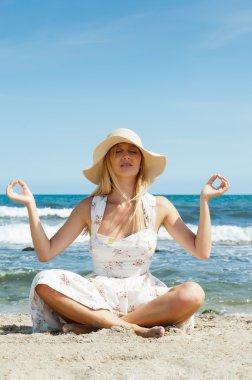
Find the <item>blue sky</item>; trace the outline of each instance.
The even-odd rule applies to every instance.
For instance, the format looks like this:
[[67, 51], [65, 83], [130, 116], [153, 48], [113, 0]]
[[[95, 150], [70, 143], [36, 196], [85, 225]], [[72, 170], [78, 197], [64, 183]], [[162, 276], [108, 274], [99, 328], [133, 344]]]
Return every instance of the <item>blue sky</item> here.
[[37, 1], [0, 0], [0, 128], [1, 132], [0, 171], [1, 175], [0, 193], [4, 193], [7, 183], [13, 178], [23, 178], [34, 193], [89, 193], [95, 187], [82, 176], [82, 169], [91, 164], [93, 148], [112, 130], [121, 127], [130, 128], [139, 133], [146, 148], [167, 156], [168, 163], [166, 171], [151, 188], [151, 192], [172, 194], [199, 193], [203, 185], [213, 173], [219, 172], [229, 178], [231, 185], [230, 194], [252, 194], [251, 158], [252, 127], [252, 1], [201, 1], [136, 0], [122, 1], [103, 0], [81, 1], [49, 0]]

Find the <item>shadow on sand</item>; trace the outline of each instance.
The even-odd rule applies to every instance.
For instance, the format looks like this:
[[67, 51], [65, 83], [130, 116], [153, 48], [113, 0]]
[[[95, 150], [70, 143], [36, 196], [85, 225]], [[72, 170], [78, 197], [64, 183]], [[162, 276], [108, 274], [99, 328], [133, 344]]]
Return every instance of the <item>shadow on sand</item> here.
[[32, 327], [30, 326], [26, 326], [24, 325], [18, 326], [14, 324], [10, 325], [4, 325], [0, 326], [0, 335], [15, 334], [32, 334]]

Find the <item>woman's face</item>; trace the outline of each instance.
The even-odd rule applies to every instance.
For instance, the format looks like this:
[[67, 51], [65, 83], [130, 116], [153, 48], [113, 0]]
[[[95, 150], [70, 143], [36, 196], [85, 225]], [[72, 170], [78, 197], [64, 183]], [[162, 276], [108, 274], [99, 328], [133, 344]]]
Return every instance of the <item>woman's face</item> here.
[[116, 176], [119, 177], [123, 176], [124, 177], [135, 176], [138, 174], [140, 167], [142, 156], [141, 152], [135, 145], [128, 143], [119, 143], [115, 145], [111, 148], [109, 152], [109, 156], [112, 168]]

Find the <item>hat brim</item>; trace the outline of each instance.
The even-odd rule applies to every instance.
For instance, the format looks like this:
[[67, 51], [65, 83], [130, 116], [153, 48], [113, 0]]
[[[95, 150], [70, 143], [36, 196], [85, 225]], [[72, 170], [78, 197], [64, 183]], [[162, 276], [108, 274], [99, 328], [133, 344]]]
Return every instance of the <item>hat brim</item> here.
[[112, 136], [99, 144], [96, 148], [94, 152], [94, 157], [96, 157], [96, 160], [93, 165], [83, 170], [83, 175], [94, 184], [99, 185], [102, 174], [102, 168], [103, 160], [108, 151], [116, 144], [123, 142], [130, 143], [138, 147], [141, 151], [144, 158], [145, 168], [145, 177], [149, 179], [150, 184], [154, 182], [157, 177], [159, 177], [164, 170], [167, 162], [167, 160], [165, 156], [149, 151], [145, 149], [141, 146], [130, 139], [124, 137], [118, 136]]

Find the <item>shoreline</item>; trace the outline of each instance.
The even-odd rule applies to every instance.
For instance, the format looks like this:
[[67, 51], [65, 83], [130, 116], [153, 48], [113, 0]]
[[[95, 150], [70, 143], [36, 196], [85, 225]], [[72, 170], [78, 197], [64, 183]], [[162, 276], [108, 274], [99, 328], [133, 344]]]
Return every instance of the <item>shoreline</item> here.
[[42, 379], [46, 378], [71, 379], [126, 379], [124, 380], [161, 379], [173, 378], [186, 379], [252, 379], [252, 359], [251, 355], [252, 341], [252, 316], [224, 316], [213, 314], [203, 314], [196, 316], [196, 326], [193, 334], [189, 335], [178, 329], [170, 328], [162, 338], [158, 339], [140, 337], [120, 327], [115, 327], [109, 330], [103, 329], [86, 335], [37, 333], [32, 334], [32, 325], [30, 315], [26, 314], [0, 314], [0, 338], [1, 354], [0, 379]]
[[[210, 307], [209, 308], [205, 307], [201, 307], [195, 315], [197, 317], [211, 316], [228, 317], [245, 317], [252, 318], [252, 306], [251, 307], [251, 312], [247, 313], [242, 311], [232, 312], [224, 312], [220, 311], [216, 308]], [[29, 316], [30, 314], [29, 310], [28, 301], [27, 301], [24, 308], [24, 306], [23, 305], [20, 309], [15, 306], [14, 306], [12, 311], [10, 307], [6, 309], [0, 310], [0, 319], [3, 315], [3, 317], [11, 316], [9, 317], [16, 316]]]

